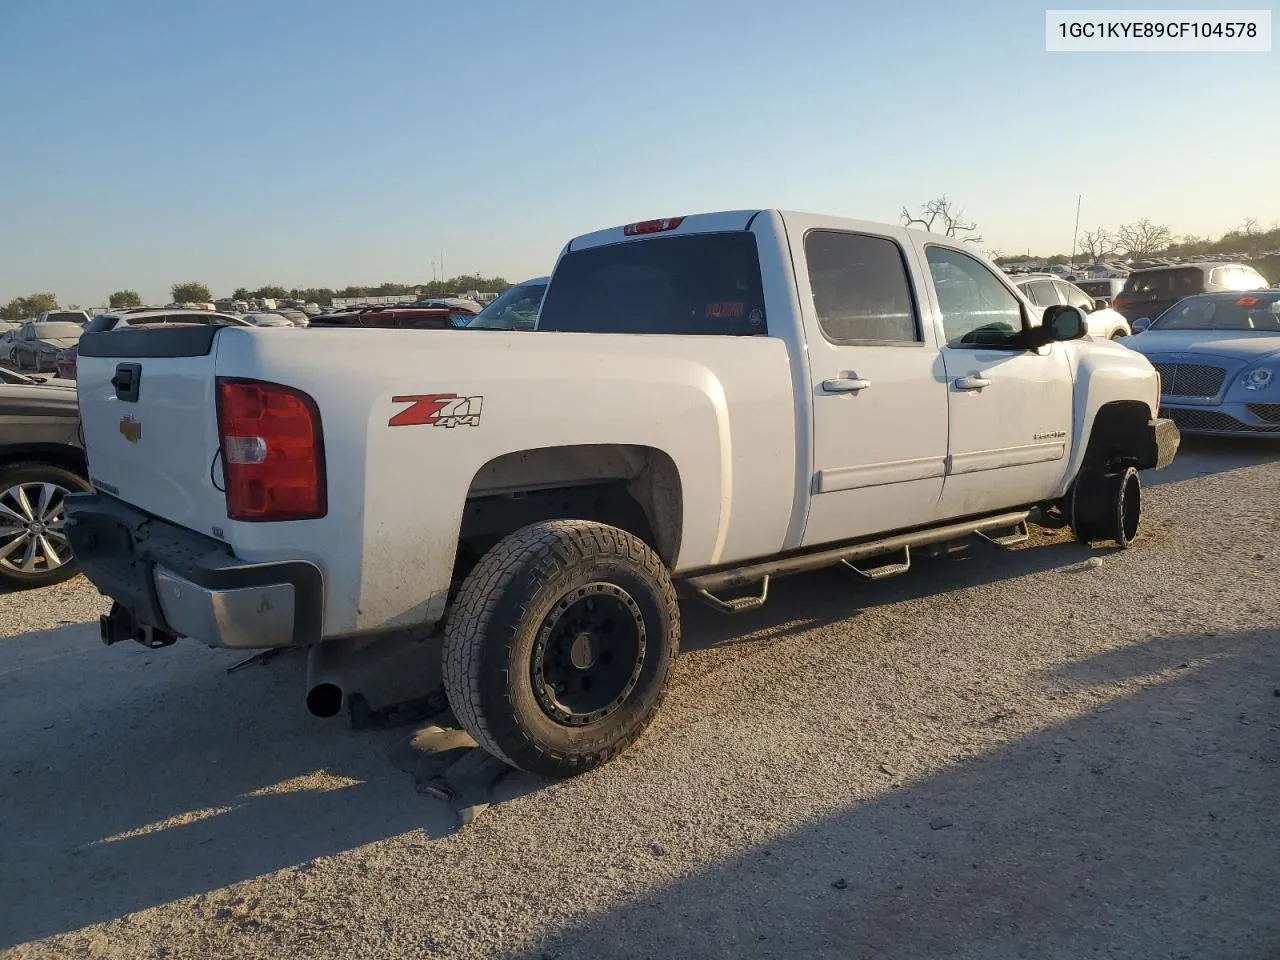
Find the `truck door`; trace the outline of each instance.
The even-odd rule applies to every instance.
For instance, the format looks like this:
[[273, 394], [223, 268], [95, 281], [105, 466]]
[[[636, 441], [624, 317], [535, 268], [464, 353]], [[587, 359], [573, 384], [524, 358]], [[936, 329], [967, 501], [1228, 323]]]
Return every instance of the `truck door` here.
[[1063, 344], [1057, 343], [1033, 351], [1017, 345], [1014, 339], [1031, 320], [1028, 309], [1004, 280], [982, 261], [961, 249], [930, 243], [921, 251], [930, 273], [935, 308], [940, 318], [950, 426], [946, 477], [940, 504], [941, 517], [958, 517], [1028, 504], [1049, 498], [1060, 483], [1072, 440], [1073, 377]]
[[947, 444], [947, 395], [943, 364], [931, 332], [922, 322], [922, 293], [907, 266], [915, 259], [903, 232], [856, 231], [836, 220], [828, 226], [817, 218], [803, 223], [787, 220], [793, 255], [805, 254], [794, 266], [808, 346], [813, 410], [812, 497], [801, 544], [807, 546], [923, 524], [932, 520], [942, 488]]

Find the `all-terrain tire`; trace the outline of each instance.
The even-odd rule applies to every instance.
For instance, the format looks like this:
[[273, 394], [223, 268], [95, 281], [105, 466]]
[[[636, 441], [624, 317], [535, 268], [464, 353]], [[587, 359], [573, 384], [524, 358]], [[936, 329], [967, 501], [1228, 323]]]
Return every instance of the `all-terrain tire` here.
[[[664, 564], [651, 547], [635, 535], [605, 524], [576, 520], [554, 520], [533, 524], [508, 535], [487, 553], [464, 580], [448, 618], [444, 640], [444, 682], [450, 704], [460, 723], [484, 749], [515, 767], [543, 776], [562, 777], [582, 773], [610, 760], [633, 743], [653, 720], [664, 698], [680, 640], [680, 614], [674, 587]], [[626, 627], [634, 631], [635, 666], [630, 681], [599, 720], [558, 719], [547, 703], [554, 700], [541, 672], [548, 638], [567, 606], [596, 590], [625, 612]]]

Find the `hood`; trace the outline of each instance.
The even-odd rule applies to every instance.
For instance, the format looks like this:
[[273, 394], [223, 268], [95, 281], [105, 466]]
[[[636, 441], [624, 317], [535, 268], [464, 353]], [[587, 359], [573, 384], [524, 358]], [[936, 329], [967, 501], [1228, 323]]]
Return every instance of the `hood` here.
[[1280, 335], [1265, 333], [1245, 333], [1236, 331], [1171, 330], [1167, 331], [1149, 330], [1123, 340], [1124, 345], [1149, 357], [1165, 356], [1180, 353], [1192, 354], [1202, 357], [1213, 357], [1245, 363], [1253, 363], [1268, 358], [1280, 358]]
[[76, 345], [79, 338], [41, 338], [36, 341], [42, 345], [51, 346], [60, 349]]
[[69, 418], [78, 418], [77, 391], [62, 386], [41, 384], [28, 385], [0, 384], [0, 416], [47, 416]]

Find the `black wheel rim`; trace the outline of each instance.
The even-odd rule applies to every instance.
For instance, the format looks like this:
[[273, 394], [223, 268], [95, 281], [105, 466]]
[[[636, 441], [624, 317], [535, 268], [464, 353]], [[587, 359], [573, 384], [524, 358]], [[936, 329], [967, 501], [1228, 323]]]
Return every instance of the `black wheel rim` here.
[[1119, 507], [1119, 524], [1121, 537], [1117, 540], [1124, 545], [1132, 542], [1137, 536], [1141, 513], [1141, 488], [1137, 472], [1130, 472], [1122, 479]]
[[647, 636], [643, 615], [636, 601], [623, 588], [608, 582], [592, 582], [566, 593], [545, 617], [535, 638], [531, 666], [533, 691], [545, 715], [565, 726], [581, 726], [602, 720], [624, 705], [642, 674]]

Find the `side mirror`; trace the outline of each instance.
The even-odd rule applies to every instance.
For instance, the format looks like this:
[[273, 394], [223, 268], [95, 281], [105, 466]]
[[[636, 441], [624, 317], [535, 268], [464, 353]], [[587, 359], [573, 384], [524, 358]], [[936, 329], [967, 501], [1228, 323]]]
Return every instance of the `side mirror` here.
[[1063, 304], [1056, 304], [1046, 308], [1043, 314], [1041, 325], [1027, 329], [1023, 338], [1026, 348], [1035, 350], [1054, 342], [1078, 339], [1086, 335], [1088, 331], [1086, 315], [1079, 307]]
[[1153, 320], [1147, 316], [1135, 319], [1131, 325], [1134, 335], [1142, 332], [1149, 328]]

